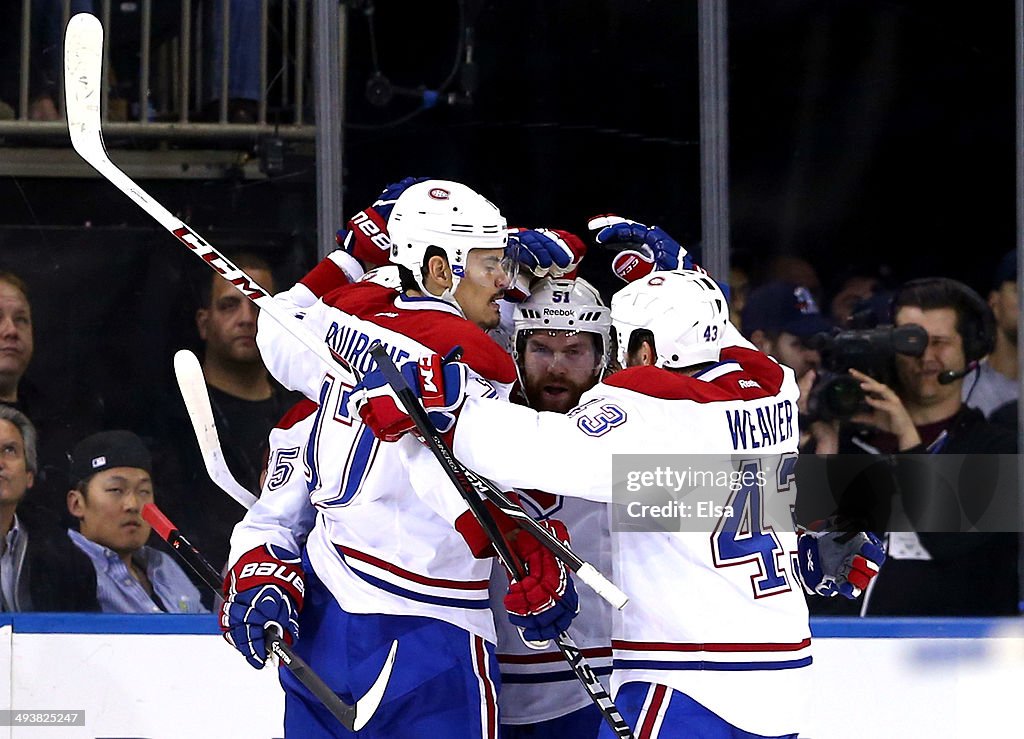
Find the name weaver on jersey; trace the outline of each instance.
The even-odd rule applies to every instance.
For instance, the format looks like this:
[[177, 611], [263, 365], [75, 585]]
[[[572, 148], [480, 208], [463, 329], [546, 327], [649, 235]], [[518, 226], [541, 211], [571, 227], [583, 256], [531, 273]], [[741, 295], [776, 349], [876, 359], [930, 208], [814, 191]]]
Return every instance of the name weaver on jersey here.
[[[626, 286], [612, 298], [611, 317], [623, 370], [607, 377], [582, 395], [580, 405], [570, 414], [547, 413], [482, 398], [465, 398], [457, 412], [452, 445], [457, 456], [470, 468], [504, 486], [541, 489], [607, 503], [612, 499], [611, 459], [615, 454], [731, 454], [739, 448], [758, 449], [759, 457], [771, 457], [764, 468], [790, 471], [797, 452], [798, 429], [792, 412], [799, 392], [792, 372], [746, 343], [728, 320], [728, 308], [720, 287], [702, 273], [656, 271]], [[795, 737], [800, 728], [800, 698], [806, 694], [805, 669], [811, 662], [807, 609], [797, 573], [791, 570], [799, 548], [797, 532], [762, 527], [758, 510], [792, 480], [769, 475], [735, 492], [732, 505], [720, 507], [717, 524], [708, 531], [612, 531], [613, 578], [631, 591], [630, 606], [614, 614], [612, 690], [625, 719], [642, 735], [668, 737]], [[857, 542], [831, 533], [813, 542], [820, 548], [805, 560], [829, 571], [827, 587], [849, 597], [870, 578], [879, 553]], [[488, 441], [494, 428], [543, 449], [559, 449], [558, 463], [524, 465]], [[359, 384], [351, 395], [364, 420], [372, 426], [376, 398]], [[588, 460], [584, 466], [562, 464], [563, 458]]]
[[[752, 408], [739, 408], [725, 411], [728, 426], [734, 450], [754, 450], [772, 446], [787, 442], [796, 432], [794, 425], [796, 414], [793, 402], [788, 399], [763, 405], [757, 405]], [[741, 381], [737, 384], [744, 389], [761, 389], [755, 381]]]

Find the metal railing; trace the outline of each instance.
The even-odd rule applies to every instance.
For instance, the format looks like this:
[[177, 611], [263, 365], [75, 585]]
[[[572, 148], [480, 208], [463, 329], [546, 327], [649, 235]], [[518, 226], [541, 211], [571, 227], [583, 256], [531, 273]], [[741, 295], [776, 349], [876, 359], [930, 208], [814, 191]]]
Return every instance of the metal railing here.
[[[253, 0], [235, 3], [236, 12], [250, 22], [258, 18], [258, 54], [249, 56], [250, 66], [241, 73], [258, 76], [258, 97], [244, 101], [249, 120], [238, 121], [232, 109], [232, 72], [232, 44], [251, 44], [257, 39], [232, 37], [232, 0], [177, 0], [181, 10], [175, 27], [155, 38], [153, 24], [154, 0], [117, 4], [123, 18], [138, 15], [138, 63], [133, 81], [118, 80], [122, 88], [134, 91], [133, 99], [112, 98], [112, 55], [128, 53], [118, 45], [117, 30], [112, 21], [112, 0], [96, 0], [91, 4], [104, 25], [104, 66], [107, 82], [103, 89], [101, 109], [107, 133], [170, 139], [245, 139], [271, 132], [282, 138], [313, 140], [316, 129], [307, 121], [310, 86], [307, 63], [311, 45], [308, 0]], [[38, 62], [40, 27], [53, 19], [33, 17], [34, 6], [46, 7], [37, 0], [21, 0], [19, 81], [16, 119], [0, 121], [0, 135], [47, 136], [66, 134], [62, 73], [55, 75], [52, 97], [58, 120], [32, 120], [32, 66]], [[65, 28], [71, 13], [72, 0], [52, 0], [52, 12], [61, 11], [61, 29]], [[49, 40], [49, 53], [63, 57], [62, 35]], [[218, 63], [220, 73], [207, 80], [213, 63]], [[159, 9], [165, 12], [172, 0], [160, 0]], [[271, 30], [276, 41], [271, 60]], [[215, 45], [209, 42], [213, 35], [219, 36]], [[118, 66], [123, 70], [126, 66], [122, 57]], [[211, 83], [219, 76], [216, 88]]]

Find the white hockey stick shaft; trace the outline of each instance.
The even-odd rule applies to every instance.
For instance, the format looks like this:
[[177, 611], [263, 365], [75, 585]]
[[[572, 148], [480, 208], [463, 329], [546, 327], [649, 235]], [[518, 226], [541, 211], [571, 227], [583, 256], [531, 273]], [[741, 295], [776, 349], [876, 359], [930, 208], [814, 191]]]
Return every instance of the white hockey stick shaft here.
[[105, 148], [101, 125], [102, 55], [103, 29], [99, 20], [91, 14], [79, 13], [70, 19], [65, 38], [65, 61], [66, 109], [70, 136], [73, 147], [82, 158], [146, 212], [198, 257], [251, 300], [336, 372], [339, 366], [346, 375], [346, 380], [353, 383], [358, 379], [347, 361], [332, 352], [285, 309], [274, 301], [268, 292], [182, 221], [167, 210], [111, 161]]
[[257, 500], [256, 496], [240, 485], [230, 472], [225, 460], [214, 418], [207, 387], [200, 363], [195, 354], [188, 350], [179, 350], [174, 357], [174, 369], [176, 378], [198, 442], [200, 451], [209, 477], [222, 489], [246, 509], [250, 508]]
[[[204, 375], [197, 357], [190, 350], [180, 350], [174, 357], [175, 375], [197, 438], [201, 454], [211, 480], [246, 509], [251, 508], [258, 499], [235, 479], [226, 464], [216, 428]], [[381, 702], [393, 668], [398, 642], [393, 641], [389, 654], [376, 679], [368, 691], [351, 707], [337, 700], [331, 701], [332, 692], [279, 638], [271, 642], [273, 650], [287, 667], [294, 672], [346, 727], [353, 731], [358, 731], [365, 726]], [[214, 569], [207, 563], [201, 576]], [[207, 579], [217, 591], [216, 583]], [[163, 527], [169, 530], [171, 525]]]

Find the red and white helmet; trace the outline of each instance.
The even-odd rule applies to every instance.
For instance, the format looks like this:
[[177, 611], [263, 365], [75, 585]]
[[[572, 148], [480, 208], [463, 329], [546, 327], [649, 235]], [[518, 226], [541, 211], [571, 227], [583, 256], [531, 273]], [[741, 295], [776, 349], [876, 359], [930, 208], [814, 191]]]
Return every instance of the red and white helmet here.
[[387, 226], [391, 241], [390, 262], [408, 267], [422, 288], [422, 269], [428, 247], [435, 246], [442, 250], [447, 257], [453, 276], [452, 294], [465, 273], [466, 258], [472, 249], [504, 249], [508, 241], [507, 223], [497, 207], [481, 195], [465, 185], [447, 180], [427, 180], [410, 186], [399, 196], [389, 217]]
[[602, 369], [607, 365], [611, 344], [611, 331], [612, 323], [609, 309], [604, 304], [598, 292], [592, 285], [581, 278], [571, 279], [555, 279], [545, 278], [533, 286], [530, 296], [523, 302], [515, 305], [513, 316], [514, 326], [512, 334], [510, 351], [514, 359], [518, 361], [522, 343], [521, 339], [533, 331], [554, 331], [570, 333], [586, 332], [595, 334], [600, 338], [599, 362]]
[[694, 271], [657, 271], [629, 284], [614, 295], [611, 302], [611, 321], [616, 334], [619, 365], [625, 368], [630, 337], [636, 329], [647, 329], [653, 334], [656, 353], [655, 367], [680, 368], [718, 360], [729, 316], [728, 306], [725, 297], [717, 283], [705, 274]]

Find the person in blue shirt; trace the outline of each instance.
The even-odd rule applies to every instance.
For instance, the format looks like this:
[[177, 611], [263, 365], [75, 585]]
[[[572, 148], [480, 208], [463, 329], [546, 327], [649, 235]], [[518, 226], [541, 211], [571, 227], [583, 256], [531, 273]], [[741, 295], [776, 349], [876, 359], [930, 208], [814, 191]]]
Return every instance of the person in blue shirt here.
[[169, 555], [145, 545], [151, 530], [141, 515], [142, 506], [154, 500], [151, 455], [139, 437], [129, 431], [115, 430], [97, 433], [79, 442], [72, 451], [71, 464], [72, 489], [67, 494], [68, 511], [78, 520], [78, 530], [69, 529], [68, 534], [74, 544], [90, 558], [96, 573], [98, 599], [102, 611], [109, 613], [196, 613], [207, 612], [200, 602], [199, 592], [181, 568]]

